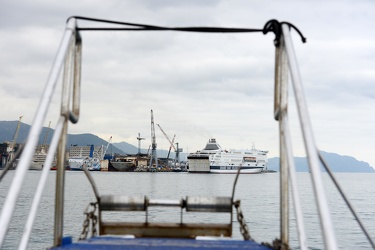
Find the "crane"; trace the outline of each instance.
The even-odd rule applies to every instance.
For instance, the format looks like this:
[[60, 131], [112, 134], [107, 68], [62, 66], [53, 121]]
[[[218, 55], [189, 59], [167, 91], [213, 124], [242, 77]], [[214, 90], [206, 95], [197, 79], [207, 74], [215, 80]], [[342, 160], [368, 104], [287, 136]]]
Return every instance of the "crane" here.
[[22, 117], [24, 116], [20, 116], [19, 119], [18, 124], [16, 129], [12, 140], [9, 146], [8, 151], [9, 152], [13, 152], [14, 150], [14, 148], [16, 144], [18, 136], [21, 123]]
[[145, 138], [141, 138], [140, 135], [140, 133], [138, 133], [138, 138], [137, 136], [138, 144], [138, 155], [142, 154], [141, 153], [141, 140], [145, 140]]
[[101, 160], [103, 160], [106, 153], [108, 149], [110, 142], [111, 144], [112, 137], [111, 135], [108, 141], [107, 145], [102, 155]]
[[158, 167], [157, 152], [156, 136], [155, 134], [154, 123], [153, 110], [151, 110], [151, 130], [152, 148], [150, 161], [149, 168], [153, 167], [152, 166], [153, 161], [154, 162], [156, 166], [157, 167]]
[[9, 145], [7, 149], [8, 154], [7, 158], [7, 162], [8, 162], [12, 161], [14, 152], [14, 148], [16, 144], [18, 136], [21, 123], [22, 117], [24, 116], [20, 116], [19, 119], [14, 135], [12, 140]]
[[172, 138], [172, 142], [164, 131], [159, 124], [157, 124], [159, 128], [166, 138], [170, 144], [169, 150], [168, 152], [167, 159], [169, 159], [169, 157], [172, 146], [175, 151], [176, 151], [176, 149], [173, 143], [176, 135], [174, 135], [173, 140]]
[[167, 159], [169, 159], [170, 152], [172, 147], [173, 147], [175, 151], [176, 151], [175, 147], [173, 146], [174, 144], [173, 145], [176, 136], [175, 133], [173, 139], [172, 137], [171, 145], [169, 149]]

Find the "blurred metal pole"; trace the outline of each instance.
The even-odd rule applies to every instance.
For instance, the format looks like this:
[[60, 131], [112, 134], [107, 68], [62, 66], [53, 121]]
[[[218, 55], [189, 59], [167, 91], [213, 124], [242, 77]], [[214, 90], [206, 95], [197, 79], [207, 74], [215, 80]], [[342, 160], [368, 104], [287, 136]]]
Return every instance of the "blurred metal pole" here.
[[285, 137], [283, 126], [283, 112], [287, 114], [288, 98], [288, 65], [286, 60], [285, 49], [284, 44], [282, 39], [280, 42], [280, 46], [276, 47], [275, 70], [275, 102], [274, 111], [275, 119], [279, 121], [279, 127], [280, 167], [280, 234], [280, 238], [283, 244], [288, 245], [289, 243], [289, 194], [288, 190], [289, 184], [288, 173], [287, 150], [284, 143]]
[[74, 79], [76, 56], [76, 39], [75, 24], [76, 20], [73, 18], [69, 19], [69, 23], [73, 23], [71, 29], [72, 33], [69, 40], [69, 49], [65, 59], [61, 104], [61, 115], [65, 117], [62, 134], [59, 142], [57, 156], [56, 191], [55, 195], [54, 238], [54, 246], [58, 246], [62, 244], [63, 230], [64, 204], [64, 194], [65, 172], [65, 159], [66, 137], [68, 128], [68, 123], [71, 118], [71, 114], [69, 110], [70, 105], [71, 90], [71, 86], [75, 78]]
[[318, 152], [315, 142], [307, 106], [302, 86], [302, 83], [292, 42], [290, 35], [288, 24], [283, 24], [282, 29], [288, 61], [292, 79], [292, 83], [294, 91], [303, 136], [308, 160], [311, 172], [312, 180], [313, 185], [317, 202], [320, 221], [322, 227], [325, 246], [326, 249], [338, 249], [335, 235], [328, 204], [324, 188], [320, 169], [319, 165]]

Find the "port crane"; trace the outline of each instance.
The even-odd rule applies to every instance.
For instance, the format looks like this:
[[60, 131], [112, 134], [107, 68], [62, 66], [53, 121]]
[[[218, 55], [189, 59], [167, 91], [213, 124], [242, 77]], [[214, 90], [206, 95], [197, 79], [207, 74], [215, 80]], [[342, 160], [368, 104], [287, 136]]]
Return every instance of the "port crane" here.
[[8, 150], [8, 152], [12, 152], [14, 151], [14, 147], [15, 147], [18, 136], [21, 123], [22, 117], [24, 116], [20, 116], [19, 119], [16, 130], [15, 131], [13, 138], [9, 145]]
[[141, 140], [145, 140], [145, 138], [141, 138], [140, 135], [140, 133], [138, 133], [138, 138], [137, 136], [138, 144], [138, 155], [142, 154], [141, 153]]
[[112, 140], [112, 136], [110, 136], [110, 137], [107, 144], [105, 149], [102, 154], [101, 159], [102, 161], [104, 159], [105, 155]]
[[153, 110], [151, 110], [151, 129], [152, 147], [151, 156], [150, 161], [149, 168], [151, 168], [154, 162], [156, 167], [158, 167], [157, 150], [156, 152], [157, 148], [156, 138], [154, 124]]
[[20, 116], [19, 119], [15, 132], [13, 138], [8, 147], [7, 150], [8, 153], [7, 162], [9, 162], [13, 159], [14, 149], [15, 146], [17, 141], [18, 136], [21, 123], [22, 117], [24, 116]]
[[175, 135], [174, 136], [172, 140], [172, 142], [164, 131], [159, 124], [157, 124], [159, 128], [166, 138], [170, 144], [169, 150], [168, 152], [167, 159], [169, 159], [170, 152], [172, 147], [174, 147], [172, 148], [176, 151], [175, 152], [177, 151], [174, 145]]

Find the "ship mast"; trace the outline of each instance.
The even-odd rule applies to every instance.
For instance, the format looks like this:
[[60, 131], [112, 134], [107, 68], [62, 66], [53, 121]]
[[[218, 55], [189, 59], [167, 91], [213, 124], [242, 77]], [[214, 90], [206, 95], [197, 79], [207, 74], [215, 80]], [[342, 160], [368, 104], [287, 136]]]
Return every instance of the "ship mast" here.
[[151, 168], [154, 162], [156, 167], [158, 167], [157, 152], [156, 153], [157, 147], [155, 132], [154, 121], [153, 114], [153, 110], [151, 110], [151, 133], [152, 145], [152, 149], [150, 161], [149, 168]]
[[9, 146], [8, 152], [13, 152], [14, 150], [14, 148], [16, 144], [18, 136], [21, 123], [22, 117], [24, 116], [20, 116], [19, 119], [14, 135], [12, 140]]
[[13, 159], [14, 153], [14, 148], [15, 148], [18, 136], [21, 123], [22, 117], [24, 116], [20, 116], [19, 119], [15, 132], [13, 138], [8, 147], [7, 150], [8, 153], [7, 162], [9, 162]]

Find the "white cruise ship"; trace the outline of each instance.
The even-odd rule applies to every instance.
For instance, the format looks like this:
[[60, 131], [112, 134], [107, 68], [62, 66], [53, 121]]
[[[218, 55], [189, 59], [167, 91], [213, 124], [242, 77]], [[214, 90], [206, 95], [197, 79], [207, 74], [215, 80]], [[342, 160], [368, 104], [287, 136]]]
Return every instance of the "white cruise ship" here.
[[[44, 166], [46, 158], [48, 151], [48, 145], [43, 145], [41, 146], [37, 146], [36, 151], [33, 156], [33, 160], [32, 160], [30, 165], [29, 170], [42, 170]], [[55, 157], [51, 167], [55, 167], [56, 165], [56, 157]]]
[[268, 159], [267, 156], [268, 151], [258, 150], [253, 146], [251, 150], [223, 150], [220, 146], [216, 141], [216, 139], [210, 139], [203, 150], [198, 151], [195, 153], [189, 155], [188, 158], [189, 172], [199, 172], [222, 173], [237, 173], [239, 167], [241, 167], [241, 173], [260, 173], [263, 169], [267, 168]]

